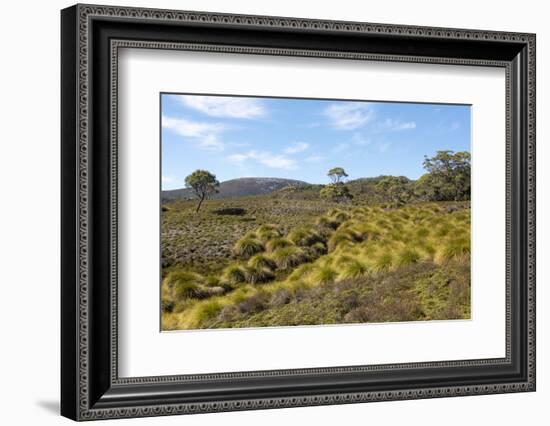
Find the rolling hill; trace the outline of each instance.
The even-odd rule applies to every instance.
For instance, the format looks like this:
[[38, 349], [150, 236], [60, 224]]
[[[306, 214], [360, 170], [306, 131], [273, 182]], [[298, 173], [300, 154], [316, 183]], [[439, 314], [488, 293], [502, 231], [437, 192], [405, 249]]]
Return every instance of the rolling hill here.
[[[255, 177], [249, 177], [245, 178], [241, 178], [225, 181], [220, 184], [218, 193], [213, 195], [211, 198], [216, 199], [245, 196], [267, 194], [289, 186], [299, 187], [309, 185], [306, 182], [292, 179]], [[192, 190], [188, 188], [182, 188], [180, 189], [162, 191], [161, 195], [164, 202], [168, 201], [183, 200], [193, 198]]]

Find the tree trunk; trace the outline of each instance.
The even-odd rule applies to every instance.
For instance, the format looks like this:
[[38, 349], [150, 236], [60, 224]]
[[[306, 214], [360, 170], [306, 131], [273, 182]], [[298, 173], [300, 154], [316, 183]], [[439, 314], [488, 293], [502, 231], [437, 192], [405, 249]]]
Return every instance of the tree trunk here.
[[198, 213], [203, 202], [205, 198], [205, 194], [201, 195], [201, 196], [200, 200], [196, 209], [196, 213]]

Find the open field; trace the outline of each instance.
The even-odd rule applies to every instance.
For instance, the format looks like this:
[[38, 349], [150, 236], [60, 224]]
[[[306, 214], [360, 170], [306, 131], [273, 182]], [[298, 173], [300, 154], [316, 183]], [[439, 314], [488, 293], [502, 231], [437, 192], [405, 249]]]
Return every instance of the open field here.
[[275, 193], [264, 195], [210, 200], [198, 215], [192, 201], [179, 201], [164, 205], [162, 214], [163, 278], [161, 289], [163, 329], [221, 328], [446, 319], [470, 318], [470, 217], [469, 202], [412, 203], [397, 208], [363, 203], [360, 198], [351, 203], [334, 203], [314, 196], [319, 190], [305, 188], [298, 194]]

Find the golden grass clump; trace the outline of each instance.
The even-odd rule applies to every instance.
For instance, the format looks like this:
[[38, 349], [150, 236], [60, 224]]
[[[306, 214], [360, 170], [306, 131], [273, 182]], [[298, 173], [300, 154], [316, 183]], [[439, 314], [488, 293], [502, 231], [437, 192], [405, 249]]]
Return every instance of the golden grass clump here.
[[334, 269], [329, 266], [325, 266], [323, 267], [317, 268], [309, 274], [307, 279], [311, 282], [316, 285], [323, 284], [335, 281], [338, 276], [338, 272]]
[[275, 238], [268, 241], [265, 246], [267, 251], [271, 253], [272, 252], [278, 249], [287, 247], [294, 246], [293, 242], [286, 238]]
[[462, 237], [458, 238], [453, 238], [445, 242], [440, 249], [436, 252], [435, 259], [436, 263], [443, 263], [443, 262], [451, 259], [464, 257], [470, 255], [471, 247], [470, 238]]
[[303, 249], [295, 246], [290, 246], [277, 249], [272, 254], [272, 258], [275, 262], [278, 268], [282, 270], [288, 270], [293, 268], [307, 261], [308, 260], [307, 255]]
[[255, 234], [258, 240], [265, 244], [267, 242], [273, 239], [281, 237], [282, 233], [278, 225], [270, 224], [264, 224], [256, 229]]
[[410, 248], [405, 248], [398, 252], [396, 258], [396, 266], [403, 266], [418, 262], [421, 258], [420, 254], [417, 250]]
[[275, 276], [271, 269], [264, 267], [257, 267], [247, 266], [243, 268], [246, 282], [253, 284], [263, 283], [269, 281], [273, 280]]
[[269, 257], [265, 255], [260, 253], [255, 255], [248, 260], [247, 265], [248, 266], [252, 268], [258, 269], [261, 268], [267, 268], [272, 270], [276, 268], [276, 264], [274, 260]]
[[231, 284], [239, 284], [245, 282], [246, 280], [244, 268], [238, 264], [235, 263], [228, 266], [224, 269], [222, 277], [222, 281]]
[[324, 241], [323, 237], [312, 228], [304, 227], [299, 227], [293, 229], [288, 233], [287, 238], [293, 243], [298, 246], [305, 247], [310, 246], [318, 242], [322, 242]]
[[249, 257], [264, 250], [264, 246], [259, 240], [245, 236], [236, 242], [233, 248], [233, 252], [238, 256], [245, 257]]
[[350, 262], [344, 264], [339, 275], [339, 279], [343, 279], [356, 278], [366, 275], [368, 272], [368, 266], [363, 262], [357, 259], [355, 259]]

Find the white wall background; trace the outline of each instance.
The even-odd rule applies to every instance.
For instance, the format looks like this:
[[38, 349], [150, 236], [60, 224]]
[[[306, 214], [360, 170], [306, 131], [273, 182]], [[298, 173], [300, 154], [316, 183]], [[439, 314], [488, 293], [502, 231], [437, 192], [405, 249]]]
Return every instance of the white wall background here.
[[[59, 392], [59, 34], [59, 10], [72, 2], [57, 0], [44, 2], [29, 1], [12, 1], [2, 6], [0, 85], [0, 179], [2, 203], [0, 207], [0, 394], [2, 423], [7, 425], [32, 424], [50, 425], [69, 424], [68, 420], [58, 416]], [[501, 425], [544, 424], [548, 421], [548, 402], [550, 398], [550, 314], [550, 294], [546, 287], [549, 277], [550, 237], [547, 219], [550, 211], [550, 169], [545, 165], [550, 159], [550, 150], [546, 142], [550, 128], [544, 118], [550, 114], [550, 96], [547, 79], [550, 74], [550, 34], [544, 2], [536, 0], [512, 1], [507, 0], [444, 2], [433, 0], [396, 0], [383, 2], [291, 0], [178, 0], [104, 0], [102, 4], [119, 4], [135, 6], [391, 23], [533, 32], [537, 33], [538, 164], [538, 389], [536, 393], [348, 405], [149, 419], [119, 420], [119, 424], [138, 424], [238, 425], [268, 425], [309, 423], [320, 425], [355, 423], [424, 425], [471, 425], [488, 422]]]

